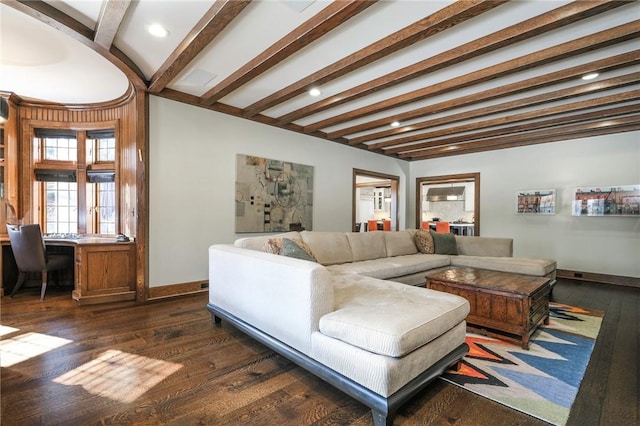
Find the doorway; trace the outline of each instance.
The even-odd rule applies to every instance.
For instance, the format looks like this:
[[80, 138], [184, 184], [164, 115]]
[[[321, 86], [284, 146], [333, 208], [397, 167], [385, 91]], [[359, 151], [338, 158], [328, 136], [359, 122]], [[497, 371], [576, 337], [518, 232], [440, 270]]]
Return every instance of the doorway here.
[[391, 220], [391, 230], [399, 230], [398, 205], [399, 177], [392, 175], [358, 169], [353, 169], [352, 221], [352, 232], [364, 231], [368, 220]]
[[[416, 198], [415, 202], [416, 214], [416, 229], [422, 228], [424, 222], [431, 222], [435, 219], [449, 221], [472, 226], [473, 230], [472, 235], [480, 236], [480, 173], [469, 173], [465, 174], [459, 174], [425, 177], [416, 178]], [[440, 190], [444, 188], [458, 189], [464, 187], [463, 195], [455, 195], [460, 193], [452, 191], [450, 199], [446, 194], [444, 198], [430, 198], [429, 191], [435, 189]], [[435, 204], [439, 202], [430, 200], [442, 200], [442, 204]]]

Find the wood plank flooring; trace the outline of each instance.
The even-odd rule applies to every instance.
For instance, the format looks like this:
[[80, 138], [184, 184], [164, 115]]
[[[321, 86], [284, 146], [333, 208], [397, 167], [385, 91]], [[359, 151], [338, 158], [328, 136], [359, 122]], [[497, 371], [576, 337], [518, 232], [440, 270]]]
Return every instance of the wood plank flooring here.
[[[207, 294], [191, 295], [137, 305], [131, 302], [92, 306], [77, 306], [70, 298], [69, 291], [50, 288], [44, 303], [39, 302], [37, 289], [22, 291], [13, 300], [5, 297], [0, 300], [2, 363], [14, 363], [0, 369], [1, 425], [372, 425], [370, 410], [225, 323], [215, 327], [206, 308]], [[636, 425], [640, 423], [639, 400], [640, 289], [561, 279], [551, 295], [554, 301], [605, 311], [603, 325], [583, 382], [569, 419], [568, 425]], [[541, 425], [545, 423], [490, 401], [437, 379], [433, 384], [400, 409], [395, 419], [395, 425]]]

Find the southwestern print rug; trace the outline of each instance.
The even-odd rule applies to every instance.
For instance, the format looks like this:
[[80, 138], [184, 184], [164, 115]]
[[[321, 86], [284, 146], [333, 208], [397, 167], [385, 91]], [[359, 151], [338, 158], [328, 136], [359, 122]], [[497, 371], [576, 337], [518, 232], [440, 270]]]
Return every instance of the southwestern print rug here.
[[471, 351], [463, 359], [460, 371], [448, 371], [443, 374], [443, 379], [477, 394], [498, 402], [509, 407], [556, 425], [565, 425], [589, 361], [602, 321], [603, 313], [550, 302], [550, 324], [541, 326], [532, 337], [529, 350], [524, 350], [518, 345], [494, 338], [468, 333], [466, 339]]

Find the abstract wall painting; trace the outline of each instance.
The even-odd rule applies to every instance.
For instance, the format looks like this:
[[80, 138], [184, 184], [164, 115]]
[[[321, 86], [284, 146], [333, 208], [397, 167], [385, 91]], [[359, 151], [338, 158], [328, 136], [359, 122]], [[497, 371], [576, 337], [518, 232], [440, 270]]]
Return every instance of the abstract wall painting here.
[[312, 230], [313, 190], [313, 180], [314, 170], [312, 166], [242, 154], [237, 154], [236, 159], [235, 232], [240, 233], [261, 233]]

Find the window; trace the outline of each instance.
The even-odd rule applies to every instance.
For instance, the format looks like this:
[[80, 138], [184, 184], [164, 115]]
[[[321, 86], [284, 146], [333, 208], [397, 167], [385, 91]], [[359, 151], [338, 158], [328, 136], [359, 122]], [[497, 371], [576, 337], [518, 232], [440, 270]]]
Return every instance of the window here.
[[115, 159], [116, 155], [116, 141], [114, 129], [77, 131], [65, 129], [35, 129], [33, 142], [34, 156], [34, 171], [37, 189], [34, 198], [34, 204], [40, 206], [40, 222], [45, 233], [70, 233], [116, 235], [118, 228], [118, 213]]
[[88, 176], [87, 193], [88, 209], [90, 216], [90, 222], [88, 228], [99, 234], [109, 235], [116, 234], [116, 210], [115, 162], [116, 150], [115, 136], [113, 131], [87, 131], [87, 155], [88, 171]]
[[77, 182], [45, 182], [46, 188], [46, 217], [45, 228], [47, 233], [78, 233], [78, 211]]
[[115, 160], [115, 138], [109, 138], [107, 139], [97, 139], [98, 149], [98, 154], [96, 160], [100, 162], [113, 161]]
[[72, 137], [48, 137], [44, 138], [44, 149], [45, 153], [44, 158], [46, 160], [71, 161], [77, 161], [77, 140], [75, 135]]
[[115, 193], [115, 182], [99, 182], [97, 183], [87, 183], [87, 196], [88, 204], [87, 209], [90, 219], [88, 217], [88, 232], [109, 235], [116, 234], [116, 216]]

